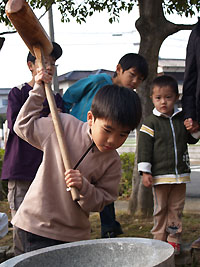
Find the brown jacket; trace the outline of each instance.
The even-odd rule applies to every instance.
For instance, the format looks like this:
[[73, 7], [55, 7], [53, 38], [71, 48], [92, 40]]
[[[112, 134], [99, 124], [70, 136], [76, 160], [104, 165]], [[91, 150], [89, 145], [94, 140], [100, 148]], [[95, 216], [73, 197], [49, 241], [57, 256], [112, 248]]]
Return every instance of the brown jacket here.
[[[115, 150], [110, 152], [102, 153], [95, 147], [90, 151], [81, 163], [78, 168], [84, 177], [82, 189], [80, 191], [81, 200], [77, 203], [72, 200], [70, 192], [66, 192], [66, 186], [64, 178], [64, 168], [52, 120], [50, 117], [44, 118], [38, 118], [45, 96], [43, 88], [36, 84], [29, 97], [18, 115], [14, 128], [15, 132], [23, 139], [44, 152], [43, 159], [35, 178], [31, 186], [26, 195], [24, 200], [12, 222], [16, 226], [29, 232], [49, 238], [68, 242], [89, 239], [90, 233], [89, 212], [102, 210], [104, 206], [116, 200], [118, 193], [118, 187], [121, 175], [121, 167], [119, 155]], [[76, 164], [83, 154], [92, 143], [92, 139], [89, 132], [89, 125], [80, 121], [71, 115], [62, 113], [60, 115], [63, 126], [72, 167]], [[31, 165], [31, 162], [26, 163]]]

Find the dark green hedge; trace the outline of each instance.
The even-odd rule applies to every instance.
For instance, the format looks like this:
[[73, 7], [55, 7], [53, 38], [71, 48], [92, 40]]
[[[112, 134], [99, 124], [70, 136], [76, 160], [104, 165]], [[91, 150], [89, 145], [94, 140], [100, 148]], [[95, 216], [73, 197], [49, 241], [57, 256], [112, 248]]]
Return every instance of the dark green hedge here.
[[121, 198], [126, 198], [130, 196], [132, 188], [132, 179], [134, 163], [135, 153], [131, 152], [127, 152], [129, 153], [123, 153], [120, 155], [122, 167], [122, 177], [120, 183], [119, 192], [119, 196], [123, 197]]

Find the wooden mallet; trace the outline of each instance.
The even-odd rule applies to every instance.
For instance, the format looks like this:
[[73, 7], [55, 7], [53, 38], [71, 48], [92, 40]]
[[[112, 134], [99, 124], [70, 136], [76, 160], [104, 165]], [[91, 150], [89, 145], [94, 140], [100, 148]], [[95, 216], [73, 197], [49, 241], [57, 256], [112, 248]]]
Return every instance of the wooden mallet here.
[[[28, 4], [25, 0], [9, 0], [6, 5], [6, 13], [9, 19], [29, 49], [33, 56], [35, 56], [38, 62], [39, 66], [45, 68], [44, 60], [45, 56], [47, 56], [51, 54], [53, 50], [53, 46], [49, 38], [44, 29], [37, 18]], [[50, 83], [44, 85], [47, 99], [49, 104], [51, 114], [60, 149], [62, 157], [65, 170], [71, 169], [71, 164], [69, 158], [62, 125], [57, 109]], [[74, 186], [71, 190], [72, 199], [77, 202], [80, 198], [78, 190]]]

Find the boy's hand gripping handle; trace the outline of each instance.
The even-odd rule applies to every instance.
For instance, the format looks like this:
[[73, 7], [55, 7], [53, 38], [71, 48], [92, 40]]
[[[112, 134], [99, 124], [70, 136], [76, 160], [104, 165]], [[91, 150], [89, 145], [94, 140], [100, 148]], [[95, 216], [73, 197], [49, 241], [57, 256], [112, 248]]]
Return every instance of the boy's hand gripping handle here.
[[[50, 109], [51, 114], [55, 130], [59, 145], [65, 169], [66, 170], [71, 168], [71, 164], [69, 158], [66, 144], [65, 140], [64, 133], [60, 118], [58, 114], [58, 113], [55, 101], [50, 84], [44, 84], [46, 95]], [[39, 67], [45, 68], [45, 64], [44, 64], [42, 48], [39, 46], [34, 46], [33, 48], [36, 59], [37, 57]], [[80, 196], [77, 188], [73, 187], [71, 189], [72, 200], [76, 201], [80, 200]]]

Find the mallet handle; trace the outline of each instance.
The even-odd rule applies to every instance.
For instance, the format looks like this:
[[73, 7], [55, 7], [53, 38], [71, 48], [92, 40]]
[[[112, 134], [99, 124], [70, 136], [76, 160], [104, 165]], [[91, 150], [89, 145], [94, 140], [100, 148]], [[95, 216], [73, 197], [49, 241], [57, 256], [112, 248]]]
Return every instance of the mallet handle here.
[[[46, 95], [50, 109], [51, 115], [59, 145], [62, 157], [65, 170], [71, 169], [71, 165], [70, 160], [68, 154], [64, 133], [60, 118], [58, 114], [58, 113], [55, 101], [51, 87], [51, 85], [46, 83], [44, 84]], [[35, 56], [38, 61], [38, 65], [43, 68], [45, 68], [45, 64], [44, 64], [42, 48], [39, 46], [35, 45], [33, 48]], [[78, 191], [77, 188], [73, 187], [71, 189], [72, 200], [76, 201], [80, 200], [80, 196]]]

